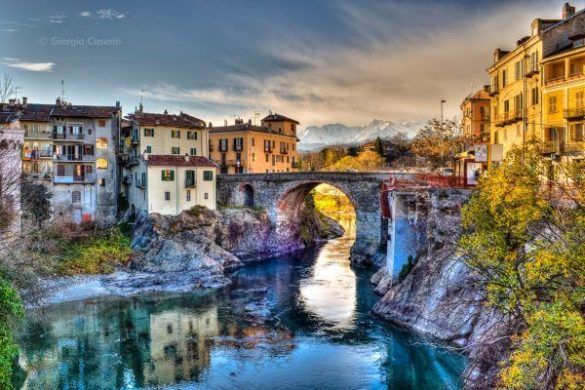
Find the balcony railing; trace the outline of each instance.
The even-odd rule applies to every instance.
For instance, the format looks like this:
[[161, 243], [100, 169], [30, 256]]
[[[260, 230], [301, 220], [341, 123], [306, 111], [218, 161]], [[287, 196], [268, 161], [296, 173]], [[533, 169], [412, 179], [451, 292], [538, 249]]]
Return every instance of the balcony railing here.
[[22, 159], [25, 160], [37, 160], [41, 158], [51, 158], [53, 155], [52, 150], [23, 150]]
[[63, 133], [57, 132], [53, 132], [53, 139], [58, 140], [68, 140], [75, 141], [82, 140], [85, 138], [84, 137], [83, 133], [79, 134]]
[[496, 116], [494, 121], [497, 128], [498, 127], [503, 127], [509, 124], [517, 122], [522, 120], [523, 116], [523, 110], [521, 109], [517, 109], [519, 110], [514, 110], [506, 112], [500, 115]]
[[227, 160], [225, 165], [230, 166], [240, 166], [244, 165], [245, 161], [246, 160], [240, 159], [235, 159], [233, 160]]
[[561, 142], [559, 141], [545, 141], [543, 144], [543, 148], [542, 152], [545, 154], [560, 153], [561, 149]]
[[54, 160], [57, 161], [70, 161], [74, 162], [79, 161], [94, 161], [95, 157], [94, 155], [88, 155], [90, 154], [83, 155], [65, 154], [56, 154]]
[[53, 138], [52, 135], [52, 131], [47, 130], [45, 131], [34, 131], [26, 130], [24, 136], [25, 138], [30, 139], [49, 139]]
[[535, 67], [531, 69], [528, 69], [525, 75], [526, 78], [529, 78], [540, 73], [537, 67]]
[[583, 72], [576, 72], [578, 73], [573, 73], [569, 75], [569, 80], [577, 80], [585, 77], [585, 73], [584, 75]]
[[60, 184], [83, 183], [96, 183], [96, 174], [92, 173], [90, 174], [81, 175], [61, 176], [54, 176], [54, 184]]
[[581, 154], [585, 153], [585, 141], [574, 141], [562, 144], [561, 145], [561, 152], [565, 153], [576, 154]]
[[562, 76], [556, 77], [546, 80], [545, 84], [548, 85], [558, 84], [564, 82], [566, 79], [564, 75]]
[[567, 119], [580, 119], [584, 117], [585, 117], [585, 107], [575, 107], [577, 108], [572, 108], [564, 110], [564, 118]]
[[280, 154], [286, 155], [289, 154], [289, 150], [287, 149], [280, 149]]

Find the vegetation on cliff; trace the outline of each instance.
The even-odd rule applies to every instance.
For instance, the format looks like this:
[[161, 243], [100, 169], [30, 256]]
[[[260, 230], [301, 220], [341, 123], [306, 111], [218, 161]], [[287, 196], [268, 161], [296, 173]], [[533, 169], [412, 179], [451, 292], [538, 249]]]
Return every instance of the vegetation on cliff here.
[[465, 233], [460, 242], [467, 263], [480, 277], [487, 290], [485, 305], [502, 313], [507, 320], [507, 337], [501, 340], [491, 340], [482, 358], [499, 360], [502, 356], [499, 386], [516, 389], [576, 389], [585, 387], [585, 325], [584, 321], [585, 289], [585, 173], [582, 166], [555, 166], [557, 180], [542, 181], [551, 173], [550, 161], [543, 161], [537, 147], [529, 147], [512, 153], [501, 166], [494, 169], [486, 177], [481, 179], [478, 190], [463, 210], [463, 226]]

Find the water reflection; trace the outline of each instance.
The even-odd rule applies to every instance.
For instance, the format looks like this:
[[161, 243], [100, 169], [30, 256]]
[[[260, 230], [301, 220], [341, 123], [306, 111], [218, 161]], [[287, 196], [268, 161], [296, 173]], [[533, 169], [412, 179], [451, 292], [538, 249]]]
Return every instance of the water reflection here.
[[215, 293], [204, 295], [157, 296], [152, 295], [130, 299], [103, 299], [59, 305], [51, 308], [40, 321], [29, 320], [19, 339], [22, 347], [21, 364], [29, 371], [23, 389], [48, 389], [210, 388], [214, 389], [299, 388], [453, 388], [458, 386], [458, 375], [462, 368], [462, 359], [436, 348], [417, 343], [417, 339], [376, 319], [369, 311], [376, 297], [372, 294], [367, 275], [352, 271], [347, 260], [351, 240], [341, 239], [328, 243], [323, 248], [249, 267], [237, 274], [233, 285]]

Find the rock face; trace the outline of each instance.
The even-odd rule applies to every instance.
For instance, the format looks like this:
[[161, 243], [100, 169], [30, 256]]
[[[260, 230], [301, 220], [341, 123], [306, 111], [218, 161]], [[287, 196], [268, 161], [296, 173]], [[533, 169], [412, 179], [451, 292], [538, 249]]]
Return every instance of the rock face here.
[[422, 254], [409, 274], [400, 282], [391, 287], [386, 286], [384, 276], [379, 273], [372, 280], [378, 283], [378, 291], [385, 294], [373, 309], [375, 313], [385, 319], [423, 334], [459, 346], [470, 356], [470, 360], [479, 363], [469, 367], [464, 375], [467, 386], [482, 386], [493, 376], [495, 369], [493, 362], [482, 361], [481, 356], [487, 341], [495, 340], [501, 333], [503, 322], [497, 313], [488, 312], [482, 304], [484, 300], [484, 290], [478, 283], [473, 273], [460, 258], [456, 251], [456, 244], [460, 233], [461, 207], [470, 196], [467, 192], [452, 190], [437, 190], [429, 194], [429, 206], [427, 218], [427, 234], [428, 242], [426, 252]]
[[312, 207], [303, 217], [303, 226], [272, 226], [264, 211], [245, 208], [227, 208], [220, 211], [214, 211], [203, 208], [196, 208], [183, 212], [177, 216], [163, 216], [155, 213], [137, 222], [132, 245], [134, 252], [130, 267], [133, 271], [150, 274], [174, 274], [181, 278], [188, 277], [190, 282], [194, 282], [200, 274], [206, 285], [224, 285], [230, 282], [225, 276], [226, 272], [242, 266], [243, 262], [254, 261], [299, 250], [312, 243], [307, 237], [316, 237], [315, 241], [341, 236], [344, 230], [334, 221], [317, 213]]

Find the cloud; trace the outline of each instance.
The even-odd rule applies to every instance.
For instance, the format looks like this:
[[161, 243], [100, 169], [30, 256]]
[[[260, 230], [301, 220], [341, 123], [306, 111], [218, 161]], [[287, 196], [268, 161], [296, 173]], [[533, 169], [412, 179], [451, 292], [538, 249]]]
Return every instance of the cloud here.
[[39, 63], [23, 61], [16, 58], [4, 57], [4, 62], [0, 62], [0, 64], [13, 68], [19, 69], [36, 72], [52, 72], [52, 71], [56, 63], [50, 62]]
[[4, 29], [0, 29], [1, 32], [12, 33], [19, 31], [17, 30], [19, 29], [11, 28], [2, 28]]
[[96, 13], [98, 18], [103, 19], [113, 20], [116, 19], [123, 19], [127, 17], [128, 13], [126, 12], [122, 12], [112, 9], [100, 9], [96, 11]]
[[59, 14], [55, 14], [48, 16], [48, 19], [49, 23], [56, 24], [63, 24], [65, 20], [67, 17], [66, 15], [62, 13], [57, 13]]
[[85, 17], [91, 17], [91, 12], [89, 11], [82, 11], [81, 13], [80, 11], [80, 16]]

